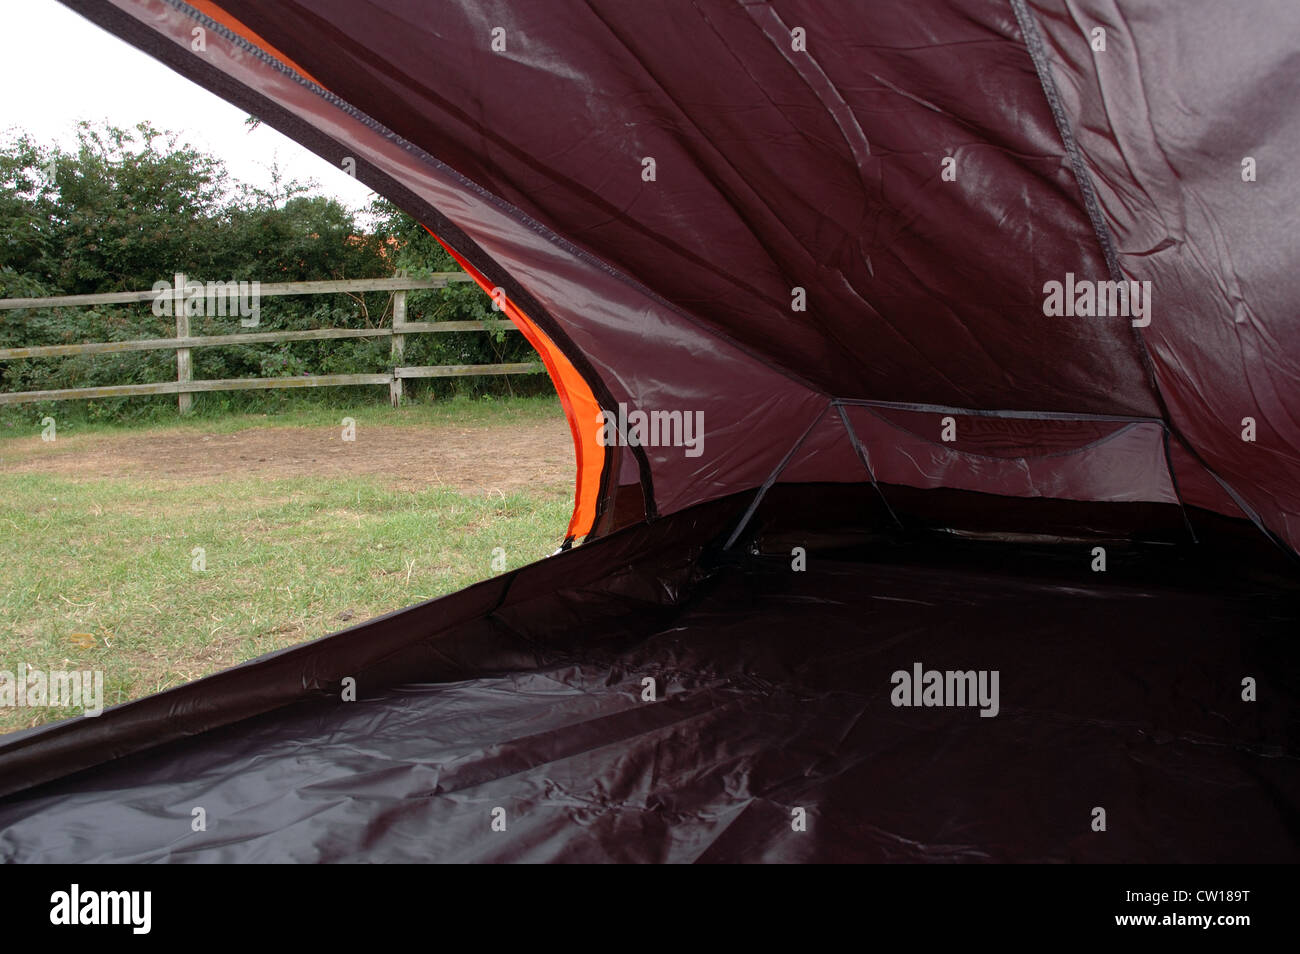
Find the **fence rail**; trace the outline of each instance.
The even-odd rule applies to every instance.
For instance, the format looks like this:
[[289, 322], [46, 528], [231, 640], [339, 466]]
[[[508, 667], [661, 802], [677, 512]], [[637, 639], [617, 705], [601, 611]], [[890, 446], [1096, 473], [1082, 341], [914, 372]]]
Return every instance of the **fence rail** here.
[[[389, 278], [278, 283], [260, 283], [260, 293], [262, 297], [385, 291], [393, 292], [444, 287], [451, 283], [473, 281], [468, 274], [461, 272], [432, 273], [427, 280], [400, 276]], [[0, 299], [0, 310], [39, 307], [69, 307], [99, 304], [121, 304], [154, 300], [160, 293], [151, 290], [35, 298]]]
[[[392, 326], [356, 329], [336, 328], [198, 336], [189, 335], [189, 316], [177, 309], [177, 337], [107, 342], [95, 342], [0, 349], [0, 360], [174, 349], [177, 353], [177, 381], [19, 392], [0, 392], [0, 405], [55, 400], [69, 400], [177, 393], [180, 412], [190, 410], [190, 394], [198, 392], [356, 385], [388, 385], [393, 406], [400, 404], [405, 379], [540, 373], [546, 369], [539, 361], [479, 365], [395, 366], [391, 372], [364, 374], [305, 375], [289, 377], [194, 380], [191, 376], [191, 349], [242, 344], [377, 337], [391, 338], [394, 364], [399, 365], [404, 355], [406, 334], [414, 334], [517, 330], [509, 321], [406, 322], [406, 293], [413, 290], [441, 288], [453, 282], [472, 281], [465, 272], [435, 273], [426, 279], [402, 277], [376, 279], [259, 284], [260, 297], [385, 291], [394, 294]], [[72, 307], [153, 301], [160, 293], [151, 290], [87, 295], [0, 299], [0, 311], [24, 308]], [[185, 288], [185, 275], [177, 275], [175, 287]]]

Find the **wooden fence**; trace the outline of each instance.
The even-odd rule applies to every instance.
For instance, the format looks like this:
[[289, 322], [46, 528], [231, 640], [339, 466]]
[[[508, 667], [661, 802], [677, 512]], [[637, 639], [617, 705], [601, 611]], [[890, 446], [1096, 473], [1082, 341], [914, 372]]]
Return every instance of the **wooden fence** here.
[[[184, 307], [175, 308], [176, 336], [172, 338], [52, 345], [21, 348], [0, 348], [0, 360], [155, 350], [176, 350], [177, 376], [176, 381], [21, 392], [0, 392], [0, 404], [177, 393], [180, 412], [188, 412], [193, 392], [356, 385], [388, 385], [392, 404], [397, 407], [403, 395], [403, 381], [409, 378], [540, 373], [546, 369], [540, 362], [475, 365], [401, 366], [407, 334], [518, 330], [508, 321], [406, 322], [406, 293], [412, 290], [441, 288], [453, 282], [472, 281], [464, 272], [435, 273], [426, 279], [401, 277], [377, 279], [259, 284], [259, 297], [369, 292], [388, 292], [394, 294], [392, 326], [356, 329], [330, 328], [295, 331], [254, 331], [225, 335], [191, 336], [190, 319]], [[364, 337], [391, 337], [394, 366], [392, 373], [318, 375], [212, 380], [191, 379], [191, 349], [227, 345]], [[87, 295], [0, 299], [0, 311], [27, 308], [57, 308], [154, 301], [160, 292], [150, 290]], [[178, 273], [172, 288], [186, 288], [186, 276]]]

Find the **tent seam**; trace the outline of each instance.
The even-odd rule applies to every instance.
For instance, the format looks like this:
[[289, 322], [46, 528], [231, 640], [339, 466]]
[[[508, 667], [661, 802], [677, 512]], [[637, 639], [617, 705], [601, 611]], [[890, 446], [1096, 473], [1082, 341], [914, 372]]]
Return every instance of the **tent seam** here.
[[[1009, 0], [1025, 41], [1027, 51], [1033, 64], [1074, 173], [1087, 212], [1113, 281], [1125, 281], [1124, 274], [1119, 264], [1118, 253], [1095, 190], [1051, 72], [1045, 44], [1025, 0]], [[1232, 498], [1262, 533], [1296, 560], [1300, 560], [1300, 555], [1265, 525], [1253, 508], [1246, 506], [1240, 494], [1215, 472], [1176, 425], [1160, 387], [1155, 364], [1144, 338], [1138, 328], [1132, 328], [1140, 356], [1148, 374], [1153, 395], [1160, 409], [1166, 429], [1175, 436], [1193, 458]], [[1174, 488], [1181, 506], [1183, 502], [1176, 482]]]
[[859, 439], [842, 402], [835, 402], [836, 409], [856, 454], [867, 471], [873, 487], [896, 525], [901, 530], [905, 529], [901, 520], [889, 502], [875, 475], [867, 453]]

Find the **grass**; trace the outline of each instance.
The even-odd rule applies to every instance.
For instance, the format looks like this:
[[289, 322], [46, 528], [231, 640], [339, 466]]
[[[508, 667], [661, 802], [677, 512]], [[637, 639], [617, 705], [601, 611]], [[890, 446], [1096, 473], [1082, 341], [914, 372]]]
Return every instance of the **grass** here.
[[[51, 474], [7, 474], [0, 470], [0, 670], [16, 672], [20, 663], [41, 669], [103, 670], [106, 706], [159, 691], [271, 651], [332, 632], [370, 617], [456, 590], [493, 574], [493, 549], [502, 547], [510, 569], [550, 554], [561, 540], [572, 506], [572, 485], [540, 486], [512, 494], [470, 494], [438, 486], [412, 492], [392, 489], [381, 477], [263, 479], [240, 476], [200, 481], [146, 480], [116, 474], [90, 479]], [[517, 399], [402, 408], [361, 408], [347, 412], [361, 423], [503, 427], [523, 417], [558, 415], [556, 400]], [[271, 419], [254, 415], [177, 423], [174, 427], [215, 434], [255, 426], [337, 426], [337, 408], [302, 408]], [[79, 710], [0, 707], [0, 731], [6, 732], [77, 714]], [[159, 429], [125, 428], [138, 437]], [[115, 431], [97, 424], [82, 431]]]
[[0, 408], [7, 413], [0, 421], [0, 452], [4, 451], [5, 439], [29, 437], [40, 433], [43, 416], [55, 416], [60, 436], [79, 434], [129, 434], [147, 431], [227, 434], [254, 427], [335, 427], [343, 416], [353, 417], [359, 425], [410, 426], [456, 425], [461, 426], [503, 426], [515, 421], [533, 421], [563, 415], [554, 394], [544, 397], [457, 396], [448, 399], [408, 404], [396, 409], [379, 402], [342, 405], [298, 401], [279, 411], [234, 412], [211, 416], [200, 413], [180, 418], [173, 407], [161, 419], [143, 418], [124, 423], [89, 420], [83, 415], [62, 414], [58, 408], [40, 404]]

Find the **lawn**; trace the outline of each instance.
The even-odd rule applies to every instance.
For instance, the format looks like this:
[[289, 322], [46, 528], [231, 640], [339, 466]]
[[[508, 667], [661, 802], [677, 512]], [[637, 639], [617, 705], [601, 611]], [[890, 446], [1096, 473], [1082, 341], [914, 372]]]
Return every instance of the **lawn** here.
[[[358, 448], [378, 434], [350, 472], [351, 449], [339, 442], [339, 410], [318, 409], [189, 421], [169, 427], [87, 428], [43, 444], [36, 423], [27, 434], [0, 438], [0, 669], [90, 669], [104, 672], [105, 706], [153, 693], [246, 660], [466, 586], [493, 574], [547, 556], [561, 541], [572, 508], [572, 453], [559, 404], [554, 399], [522, 398], [347, 411], [356, 422]], [[416, 475], [376, 472], [376, 459], [424, 441], [430, 449], [418, 459], [430, 467]], [[0, 707], [0, 733], [79, 713], [62, 709]], [[438, 481], [440, 447], [460, 441], [447, 481]], [[209, 468], [196, 468], [206, 439], [223, 441]], [[233, 469], [229, 457], [246, 442], [260, 455]], [[474, 449], [482, 455], [487, 484], [471, 479]], [[151, 457], [153, 447], [189, 447], [188, 455]], [[309, 450], [290, 459], [295, 442]], [[278, 440], [266, 451], [268, 427]]]

